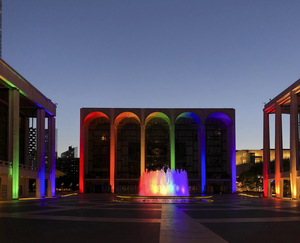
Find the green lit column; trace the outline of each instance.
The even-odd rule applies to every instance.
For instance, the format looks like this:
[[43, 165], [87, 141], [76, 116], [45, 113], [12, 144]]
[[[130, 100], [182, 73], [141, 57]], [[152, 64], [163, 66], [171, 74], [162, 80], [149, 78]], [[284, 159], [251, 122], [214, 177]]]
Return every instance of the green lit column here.
[[9, 137], [8, 141], [9, 145], [8, 152], [8, 158], [9, 162], [12, 162], [12, 199], [18, 199], [19, 195], [19, 117], [20, 107], [19, 96], [19, 92], [17, 89], [16, 89], [9, 90]]
[[175, 171], [175, 125], [172, 120], [171, 122], [170, 129], [170, 155], [171, 169], [174, 169]]

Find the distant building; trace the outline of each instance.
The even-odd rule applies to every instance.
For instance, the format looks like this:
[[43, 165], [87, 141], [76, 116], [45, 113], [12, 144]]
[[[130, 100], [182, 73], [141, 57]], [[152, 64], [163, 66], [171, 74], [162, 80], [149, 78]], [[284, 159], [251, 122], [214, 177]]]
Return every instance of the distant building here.
[[[261, 150], [237, 150], [236, 153], [236, 168], [237, 176], [238, 176], [243, 172], [247, 170], [255, 163], [263, 162], [263, 149], [259, 149]], [[283, 158], [290, 158], [290, 150], [288, 149], [284, 149], [282, 150], [283, 154]], [[270, 149], [270, 161], [274, 161], [275, 159], [275, 149]]]
[[61, 158], [57, 158], [56, 161], [56, 169], [61, 171], [67, 175], [71, 175], [78, 176], [79, 174], [79, 159], [77, 155], [77, 147], [75, 147], [69, 146], [69, 149], [61, 154]]
[[62, 153], [61, 154], [61, 158], [78, 158], [78, 148], [76, 147], [69, 146], [69, 149], [66, 151]]
[[79, 176], [79, 158], [57, 158], [56, 161], [56, 169], [66, 174], [66, 175], [70, 175]]

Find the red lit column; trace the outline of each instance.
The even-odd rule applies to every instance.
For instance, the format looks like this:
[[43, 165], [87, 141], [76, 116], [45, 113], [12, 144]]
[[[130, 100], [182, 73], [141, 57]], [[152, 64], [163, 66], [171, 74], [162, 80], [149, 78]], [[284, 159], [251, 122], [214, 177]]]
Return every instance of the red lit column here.
[[282, 198], [283, 196], [283, 191], [281, 179], [282, 156], [282, 117], [281, 106], [277, 103], [276, 102], [275, 109], [275, 183], [276, 197], [278, 198]]
[[115, 156], [116, 132], [116, 128], [114, 124], [114, 111], [112, 108], [111, 113], [111, 117], [110, 134], [110, 179], [111, 193], [114, 193], [114, 188], [115, 170]]
[[[85, 159], [86, 144], [88, 141], [89, 140], [85, 138], [85, 128], [83, 115], [83, 111], [81, 108], [80, 115], [80, 152], [79, 171], [79, 193], [84, 193], [85, 191], [84, 177], [85, 171], [85, 163], [89, 163]], [[84, 140], [86, 139], [87, 141]], [[87, 135], [86, 137], [88, 137]]]
[[297, 168], [299, 156], [299, 152], [298, 148], [299, 148], [298, 127], [298, 99], [297, 94], [296, 94], [292, 91], [291, 90], [290, 97], [291, 95], [290, 116], [290, 174], [291, 190], [292, 198], [295, 199], [299, 199], [299, 187], [297, 177]]
[[264, 193], [264, 197], [271, 197], [271, 193], [270, 192], [271, 188], [270, 187], [270, 183], [268, 177], [269, 170], [270, 156], [270, 144], [269, 125], [269, 115], [264, 109], [264, 116], [263, 135], [263, 179]]
[[37, 165], [39, 168], [39, 175], [37, 179], [36, 180], [36, 197], [39, 198], [44, 198], [45, 196], [45, 110], [41, 108], [40, 108], [38, 109], [37, 110]]

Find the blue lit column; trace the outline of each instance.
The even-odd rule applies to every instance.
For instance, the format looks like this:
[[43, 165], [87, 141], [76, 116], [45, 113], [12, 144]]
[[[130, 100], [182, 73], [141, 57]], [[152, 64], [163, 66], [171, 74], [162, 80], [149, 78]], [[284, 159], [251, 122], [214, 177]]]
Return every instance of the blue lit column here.
[[37, 110], [37, 165], [39, 168], [39, 175], [37, 179], [36, 180], [36, 197], [39, 198], [44, 198], [45, 196], [45, 110], [41, 108], [40, 108], [38, 109]]
[[48, 160], [49, 176], [47, 190], [47, 196], [50, 197], [54, 197], [55, 195], [55, 118], [54, 116], [50, 116], [49, 118], [48, 116]]
[[198, 142], [200, 145], [200, 150], [201, 168], [200, 172], [201, 174], [201, 192], [204, 193], [205, 193], [206, 179], [206, 162], [205, 145], [205, 123], [204, 125], [202, 121], [199, 131], [198, 129]]
[[269, 125], [269, 113], [266, 113], [268, 112], [264, 110], [264, 114], [263, 137], [263, 179], [264, 193], [264, 197], [271, 197], [271, 191], [270, 184], [268, 176], [269, 171], [270, 155], [270, 144]]

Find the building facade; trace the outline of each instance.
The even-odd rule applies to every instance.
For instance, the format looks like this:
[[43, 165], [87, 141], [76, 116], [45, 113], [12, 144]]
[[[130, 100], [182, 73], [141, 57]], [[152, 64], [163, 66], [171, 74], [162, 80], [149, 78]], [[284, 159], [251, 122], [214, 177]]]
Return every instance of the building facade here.
[[[294, 83], [265, 105], [263, 112], [264, 113], [263, 150], [264, 176], [263, 174], [264, 184], [264, 197], [272, 197], [272, 187], [271, 183], [275, 180], [275, 192], [277, 198], [283, 198], [283, 187], [287, 180], [290, 185], [291, 191], [291, 197], [294, 199], [299, 199], [300, 166], [299, 161], [299, 107], [300, 103], [299, 99], [300, 93], [300, 79]], [[290, 114], [290, 166], [284, 166], [284, 157], [282, 145], [282, 114]], [[272, 171], [270, 156], [270, 122], [269, 115], [275, 115], [275, 167]]]
[[[54, 104], [16, 71], [0, 58], [0, 198], [5, 199], [17, 199], [20, 197], [27, 197], [29, 194], [29, 180], [35, 180], [36, 193], [36, 197], [41, 198], [48, 196], [55, 196], [55, 127], [56, 105]], [[48, 122], [48, 160], [49, 166], [46, 170], [45, 163], [45, 123]], [[30, 121], [33, 117], [36, 121], [36, 130], [30, 133]], [[36, 143], [30, 147], [30, 140], [34, 134]], [[34, 151], [35, 160], [29, 161], [32, 155], [32, 151]]]
[[236, 191], [235, 131], [235, 109], [154, 109], [124, 108], [82, 108], [80, 120], [80, 158], [79, 191], [89, 193], [98, 192], [137, 193], [139, 180], [143, 172], [147, 170], [172, 169], [182, 169], [187, 171], [190, 189], [190, 193], [232, 193]]

